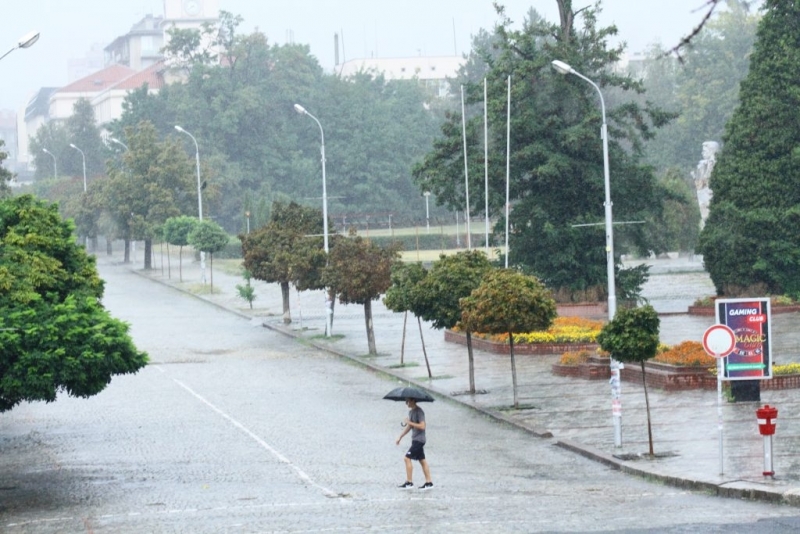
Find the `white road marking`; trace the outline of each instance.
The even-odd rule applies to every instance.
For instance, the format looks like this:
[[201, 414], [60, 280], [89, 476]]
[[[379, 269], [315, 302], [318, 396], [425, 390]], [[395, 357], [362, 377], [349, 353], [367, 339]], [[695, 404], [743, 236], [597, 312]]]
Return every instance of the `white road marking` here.
[[219, 415], [228, 421], [255, 441], [262, 447], [272, 454], [277, 460], [289, 466], [298, 475], [300, 479], [321, 491], [328, 497], [338, 497], [337, 493], [327, 488], [316, 482], [306, 473], [299, 467], [292, 462], [285, 456], [253, 432], [204, 398], [189, 387], [177, 379], [173, 379], [174, 382], [183, 388]]

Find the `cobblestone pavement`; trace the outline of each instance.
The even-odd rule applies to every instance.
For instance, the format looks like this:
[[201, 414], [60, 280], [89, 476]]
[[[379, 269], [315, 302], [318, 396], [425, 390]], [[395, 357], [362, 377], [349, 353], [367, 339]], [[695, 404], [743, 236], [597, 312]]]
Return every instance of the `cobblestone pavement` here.
[[[319, 340], [320, 316], [313, 317], [314, 299], [303, 302], [305, 329], [285, 331], [300, 338], [296, 342], [279, 332], [279, 291], [258, 287], [259, 305], [253, 311], [231, 297], [237, 278], [214, 272], [218, 292], [207, 299], [224, 308], [216, 308], [101, 260], [101, 273], [107, 281], [105, 304], [114, 315], [130, 323], [136, 343], [151, 354], [151, 364], [135, 376], [116, 377], [104, 392], [87, 400], [60, 396], [57, 402], [24, 404], [0, 416], [0, 532], [420, 532], [609, 532], [613, 531], [708, 532], [795, 532], [800, 524], [796, 508], [763, 502], [713, 498], [707, 492], [658, 484], [625, 474], [556, 446], [568, 430], [587, 448], [602, 447], [610, 431], [604, 419], [607, 389], [588, 383], [559, 379], [533, 366], [520, 370], [525, 390], [524, 402], [538, 405], [519, 414], [497, 409], [509, 403], [507, 362], [488, 354], [479, 354], [478, 384], [490, 392], [473, 398], [449, 393], [464, 386], [465, 355], [441, 341], [441, 333], [423, 329], [435, 380], [426, 380], [418, 332], [408, 336], [405, 359], [416, 366], [397, 367], [403, 316], [382, 312], [376, 322], [380, 356], [367, 358], [364, 323], [356, 308], [338, 306], [334, 329], [337, 341]], [[402, 449], [394, 444], [405, 408], [380, 397], [404, 378], [423, 383], [437, 394], [437, 402], [425, 406], [430, 424], [428, 452], [436, 485], [432, 492], [395, 490], [402, 477]], [[641, 449], [632, 426], [626, 415], [625, 434], [632, 451]], [[555, 438], [537, 438], [527, 429], [551, 429]], [[730, 469], [751, 467], [752, 455], [742, 454], [742, 467], [733, 462]], [[782, 450], [776, 467], [780, 473], [786, 458]], [[335, 356], [336, 351], [352, 353], [351, 360]], [[700, 459], [698, 475], [710, 462]], [[554, 418], [538, 421], [544, 411]]]

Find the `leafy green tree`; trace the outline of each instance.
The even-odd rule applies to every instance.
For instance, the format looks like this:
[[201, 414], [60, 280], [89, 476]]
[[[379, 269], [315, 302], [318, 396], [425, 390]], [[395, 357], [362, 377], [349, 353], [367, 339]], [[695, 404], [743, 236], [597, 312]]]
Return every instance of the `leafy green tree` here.
[[[407, 313], [413, 309], [413, 289], [427, 276], [427, 271], [420, 262], [416, 263], [399, 263], [394, 266], [391, 275], [391, 285], [388, 289], [383, 301], [387, 308], [395, 312], [404, 312], [403, 336], [401, 346], [400, 365], [404, 365], [404, 353], [406, 333]], [[416, 316], [418, 324], [422, 346], [429, 377], [433, 377], [431, 372], [423, 337], [420, 317]]]
[[[412, 291], [410, 311], [427, 321], [431, 321], [435, 329], [450, 329], [457, 326], [461, 319], [460, 299], [467, 297], [480, 285], [484, 275], [492, 269], [492, 265], [484, 253], [478, 250], [460, 251], [452, 256], [441, 255], [431, 268], [427, 276], [414, 286]], [[474, 360], [471, 333], [471, 329], [464, 329], [467, 342], [469, 369], [469, 392], [475, 395]]]
[[164, 224], [163, 231], [165, 241], [170, 244], [179, 247], [179, 280], [182, 281], [182, 248], [189, 244], [188, 235], [199, 222], [197, 218], [185, 216], [173, 217], [166, 220]]
[[392, 245], [384, 249], [361, 236], [351, 238], [338, 238], [330, 251], [328, 264], [323, 272], [323, 280], [342, 304], [362, 304], [364, 308], [366, 330], [370, 355], [377, 355], [372, 315], [372, 301], [377, 300], [390, 287], [392, 267], [400, 261], [399, 245]]
[[469, 296], [460, 301], [461, 314], [461, 323], [465, 330], [494, 334], [508, 334], [513, 386], [513, 404], [515, 409], [519, 409], [517, 378], [513, 339], [513, 334], [548, 329], [557, 315], [555, 302], [550, 293], [538, 279], [509, 269], [496, 269], [486, 274], [481, 283]]
[[[481, 212], [484, 204], [484, 168], [489, 165], [489, 202], [491, 215], [504, 214], [506, 153], [507, 81], [511, 74], [510, 194], [514, 209], [511, 213], [510, 260], [554, 288], [581, 291], [593, 288], [606, 291], [606, 247], [602, 221], [604, 217], [604, 163], [602, 143], [598, 136], [602, 120], [596, 89], [576, 76], [561, 76], [551, 67], [552, 60], [562, 60], [598, 84], [603, 92], [616, 88], [633, 92], [643, 92], [642, 84], [614, 69], [624, 49], [608, 47], [607, 43], [616, 33], [616, 27], [597, 28], [598, 6], [574, 11], [570, 0], [558, 0], [561, 24], [550, 24], [532, 11], [520, 30], [511, 30], [511, 21], [505, 19], [496, 27], [491, 49], [479, 48], [474, 51], [483, 60], [474, 64], [478, 74], [464, 68], [451, 86], [457, 90], [463, 84], [466, 104], [466, 136], [470, 183], [470, 212]], [[651, 168], [642, 163], [642, 145], [673, 116], [652, 106], [626, 102], [608, 110], [611, 183], [615, 221], [639, 221], [659, 211], [661, 192]], [[466, 207], [461, 112], [449, 112], [433, 148], [413, 170], [417, 185], [431, 190], [439, 202], [462, 211]], [[655, 249], [643, 225], [616, 226], [615, 264], [623, 253], [647, 254]], [[483, 86], [472, 81], [487, 79], [490, 160], [483, 162]], [[575, 27], [582, 17], [582, 28]]]
[[203, 253], [208, 253], [210, 257], [210, 289], [213, 294], [213, 254], [221, 250], [228, 244], [230, 237], [220, 225], [213, 221], [205, 219], [198, 222], [190, 232], [187, 237], [189, 243], [197, 250]]
[[126, 239], [140, 239], [145, 241], [144, 268], [150, 270], [152, 261], [152, 242], [159, 228], [168, 218], [195, 211], [197, 206], [195, 168], [194, 162], [190, 161], [177, 139], [172, 137], [160, 142], [154, 125], [146, 121], [126, 131], [125, 141], [129, 149], [122, 156], [123, 166], [108, 165], [109, 183], [105, 190], [105, 205], [120, 231], [122, 237]]
[[740, 86], [740, 103], [726, 127], [723, 145], [710, 179], [710, 186], [714, 193], [710, 205], [709, 216], [700, 236], [699, 251], [703, 254], [705, 266], [719, 294], [734, 295], [746, 288], [773, 294], [800, 295], [800, 278], [796, 274], [800, 265], [800, 130], [800, 114], [796, 80], [800, 79], [800, 32], [796, 31], [800, 13], [800, 4], [791, 0], [766, 0], [750, 62], [749, 73]]
[[250, 234], [239, 236], [242, 243], [245, 268], [258, 280], [280, 284], [283, 304], [283, 320], [285, 324], [291, 324], [290, 301], [290, 284], [295, 284], [299, 290], [323, 288], [320, 281], [321, 270], [325, 265], [325, 257], [320, 236], [324, 231], [321, 210], [301, 206], [293, 202], [286, 204], [277, 202], [272, 205], [270, 220], [266, 225]]
[[111, 317], [102, 305], [103, 283], [96, 270], [94, 261], [73, 239], [73, 223], [61, 219], [55, 205], [24, 195], [0, 201], [0, 335], [0, 412], [8, 410], [23, 401], [54, 401], [58, 392], [63, 390], [74, 396], [87, 397], [102, 391], [114, 375], [136, 372], [146, 364], [148, 355], [137, 350], [128, 334], [128, 326]]
[[611, 321], [604, 326], [597, 338], [598, 343], [603, 350], [608, 352], [617, 360], [630, 363], [639, 362], [641, 366], [647, 413], [649, 444], [649, 455], [654, 455], [650, 408], [647, 387], [645, 367], [646, 361], [654, 357], [657, 353], [659, 342], [659, 330], [660, 322], [656, 311], [652, 306], [648, 305], [643, 307], [619, 310]]

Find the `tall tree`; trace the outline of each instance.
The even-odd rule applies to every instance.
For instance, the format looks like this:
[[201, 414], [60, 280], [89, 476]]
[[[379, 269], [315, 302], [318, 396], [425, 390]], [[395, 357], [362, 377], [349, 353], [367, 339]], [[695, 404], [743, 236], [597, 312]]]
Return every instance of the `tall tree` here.
[[513, 388], [513, 407], [519, 409], [517, 377], [513, 338], [514, 334], [549, 329], [557, 315], [555, 302], [550, 293], [538, 279], [509, 269], [497, 269], [486, 274], [481, 283], [469, 296], [460, 301], [461, 314], [461, 323], [465, 330], [494, 334], [508, 334]]
[[[490, 160], [483, 162], [483, 87], [470, 81], [477, 76], [465, 69], [452, 86], [464, 85], [467, 108], [466, 138], [470, 183], [470, 212], [484, 211], [484, 167], [489, 163], [489, 210], [498, 216], [504, 212], [506, 151], [507, 81], [511, 74], [510, 193], [514, 209], [511, 213], [510, 260], [536, 275], [550, 287], [577, 291], [597, 287], [604, 293], [606, 284], [606, 248], [602, 222], [604, 215], [604, 157], [600, 138], [601, 108], [595, 88], [575, 76], [564, 77], [553, 70], [550, 62], [561, 59], [606, 90], [613, 87], [641, 93], [642, 84], [612, 68], [620, 59], [623, 48], [607, 48], [608, 39], [617, 33], [615, 27], [597, 28], [598, 5], [574, 11], [570, 0], [558, 0], [561, 24], [550, 24], [531, 11], [521, 30], [511, 30], [511, 21], [505, 18], [495, 30], [495, 50], [477, 49], [483, 61], [475, 63], [480, 79], [487, 78]], [[656, 108], [628, 102], [608, 110], [611, 183], [615, 221], [639, 221], [659, 210], [660, 190], [651, 169], [641, 162], [642, 143], [672, 116]], [[439, 201], [461, 211], [466, 207], [461, 113], [449, 113], [434, 147], [414, 170], [417, 185], [429, 187]], [[624, 252], [648, 253], [654, 248], [643, 225], [616, 226], [615, 264]]]
[[94, 259], [75, 243], [72, 223], [61, 219], [55, 206], [26, 195], [0, 201], [0, 288], [0, 373], [0, 412], [8, 410], [23, 401], [54, 401], [58, 392], [63, 390], [74, 396], [87, 397], [102, 391], [114, 375], [136, 372], [147, 363], [147, 354], [137, 350], [128, 334], [128, 326], [111, 317], [102, 305], [103, 283], [96, 270]]
[[343, 304], [363, 304], [369, 354], [377, 355], [372, 314], [372, 301], [377, 300], [391, 285], [391, 270], [400, 260], [399, 245], [392, 245], [386, 248], [382, 248], [368, 240], [359, 236], [351, 238], [339, 238], [331, 249], [328, 266], [324, 270], [323, 279], [325, 283]]
[[796, 274], [800, 268], [800, 151], [800, 99], [796, 83], [800, 76], [800, 4], [794, 0], [766, 0], [764, 14], [759, 24], [748, 75], [741, 83], [739, 105], [725, 130], [724, 143], [711, 176], [710, 187], [713, 192], [708, 219], [701, 233], [699, 247], [718, 294], [734, 295], [746, 288], [768, 293], [800, 295], [800, 279]]
[[152, 123], [146, 121], [126, 131], [125, 141], [129, 149], [122, 155], [123, 166], [109, 165], [109, 185], [105, 190], [107, 207], [121, 232], [120, 238], [145, 240], [144, 269], [151, 269], [152, 242], [157, 230], [167, 219], [187, 213], [195, 213], [197, 204], [195, 173], [195, 165], [187, 156], [181, 145], [174, 137], [160, 141], [156, 130]]

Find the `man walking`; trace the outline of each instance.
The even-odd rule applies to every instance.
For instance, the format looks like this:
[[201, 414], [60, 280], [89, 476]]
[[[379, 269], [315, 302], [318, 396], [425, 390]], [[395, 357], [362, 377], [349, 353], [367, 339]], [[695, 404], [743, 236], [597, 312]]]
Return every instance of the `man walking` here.
[[395, 444], [399, 445], [403, 437], [410, 431], [412, 431], [412, 440], [411, 445], [404, 458], [406, 470], [406, 482], [400, 485], [399, 488], [404, 489], [409, 489], [414, 487], [412, 482], [413, 474], [413, 466], [412, 461], [419, 461], [421, 467], [425, 478], [425, 483], [418, 489], [423, 490], [433, 489], [433, 485], [428, 464], [424, 452], [424, 446], [426, 442], [426, 427], [424, 410], [417, 406], [416, 400], [412, 398], [406, 398], [406, 404], [410, 410], [407, 418], [403, 422], [404, 429]]

